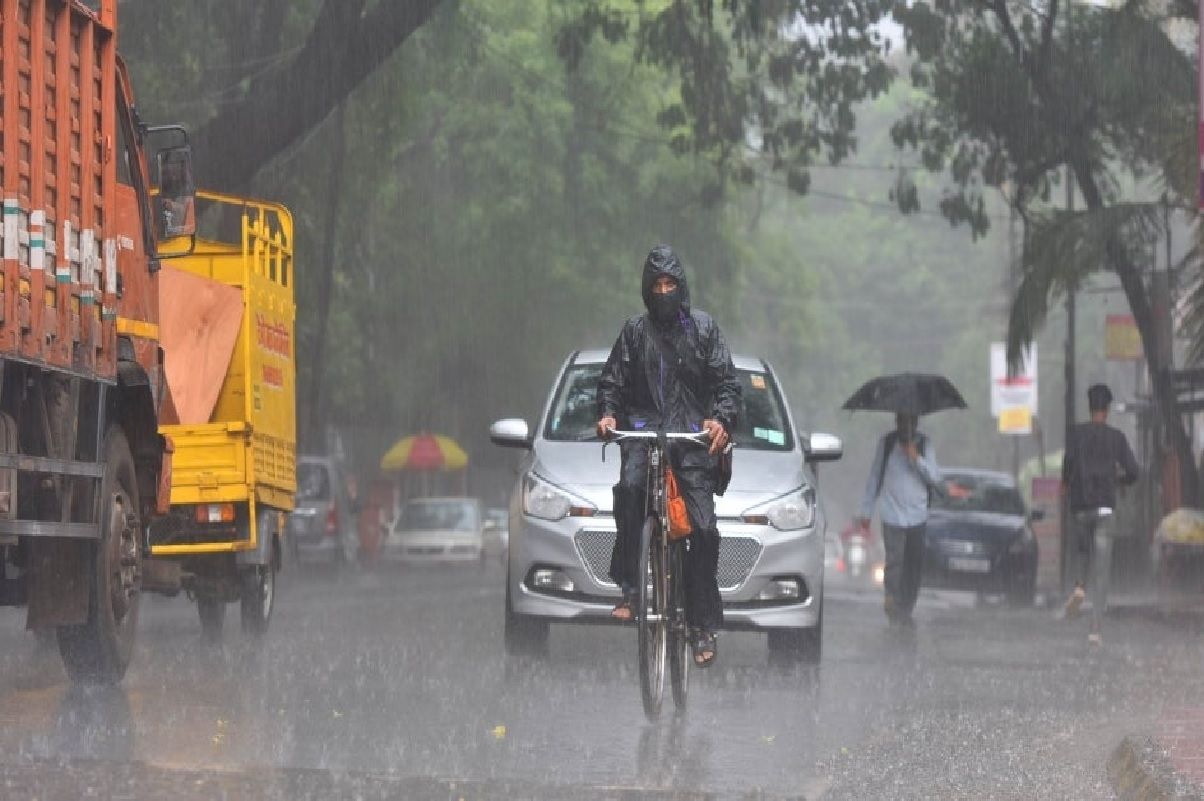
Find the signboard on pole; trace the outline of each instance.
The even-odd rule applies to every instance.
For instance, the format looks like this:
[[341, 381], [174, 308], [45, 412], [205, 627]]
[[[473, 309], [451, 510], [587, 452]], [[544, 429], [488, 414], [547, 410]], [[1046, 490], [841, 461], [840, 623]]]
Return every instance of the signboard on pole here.
[[1037, 362], [1037, 351], [1035, 342], [1026, 350], [1020, 368], [1016, 373], [1008, 375], [1005, 343], [991, 343], [990, 354], [991, 398], [991, 414], [998, 419], [1000, 433], [1019, 435], [1032, 433], [1032, 420], [1037, 414], [1038, 403]]
[[1134, 317], [1130, 315], [1116, 314], [1108, 314], [1105, 321], [1105, 354], [1107, 359], [1111, 361], [1137, 361], [1143, 358], [1142, 339]]

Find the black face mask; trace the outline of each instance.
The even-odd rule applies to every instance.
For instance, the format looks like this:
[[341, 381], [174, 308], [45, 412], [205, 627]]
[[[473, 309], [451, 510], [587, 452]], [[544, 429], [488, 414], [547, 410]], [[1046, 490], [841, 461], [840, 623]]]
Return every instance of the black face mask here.
[[665, 294], [652, 293], [649, 307], [649, 311], [653, 319], [659, 323], [669, 323], [676, 320], [682, 306], [682, 293], [679, 287]]

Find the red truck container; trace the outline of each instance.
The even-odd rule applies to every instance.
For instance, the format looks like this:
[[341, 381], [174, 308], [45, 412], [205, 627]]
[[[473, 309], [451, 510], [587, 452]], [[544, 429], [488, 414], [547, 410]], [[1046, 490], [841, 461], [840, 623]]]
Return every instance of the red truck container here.
[[148, 128], [135, 117], [129, 78], [116, 49], [117, 0], [0, 0], [0, 186], [4, 192], [0, 236], [4, 280], [0, 284], [0, 561], [0, 604], [28, 606], [28, 628], [54, 628], [65, 665], [72, 679], [111, 682], [123, 677], [133, 648], [149, 520], [167, 509], [170, 484], [170, 446], [157, 432], [157, 414], [164, 392], [162, 354], [158, 342], [157, 273], [161, 250], [187, 251], [192, 225], [191, 168], [187, 143], [161, 149], [151, 164], [144, 149], [157, 137], [187, 140], [179, 127]]

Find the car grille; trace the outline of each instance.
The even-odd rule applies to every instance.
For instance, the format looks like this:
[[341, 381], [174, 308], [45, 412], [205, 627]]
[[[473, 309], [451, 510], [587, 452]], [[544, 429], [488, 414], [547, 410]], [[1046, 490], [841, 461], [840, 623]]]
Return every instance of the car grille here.
[[[739, 536], [721, 536], [717, 575], [720, 590], [735, 590], [747, 580], [758, 560], [762, 550], [762, 544], [754, 538]], [[590, 530], [578, 531], [575, 537], [577, 551], [592, 579], [605, 586], [616, 586], [609, 576], [611, 556], [616, 535], [614, 531]]]

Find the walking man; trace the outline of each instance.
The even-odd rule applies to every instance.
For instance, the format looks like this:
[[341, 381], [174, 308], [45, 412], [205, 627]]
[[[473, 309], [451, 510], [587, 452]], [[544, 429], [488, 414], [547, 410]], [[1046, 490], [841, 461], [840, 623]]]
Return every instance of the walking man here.
[[1068, 493], [1070, 520], [1069, 574], [1075, 579], [1075, 587], [1064, 607], [1066, 618], [1076, 617], [1086, 596], [1086, 587], [1090, 578], [1092, 609], [1089, 643], [1101, 645], [1101, 620], [1106, 607], [1110, 576], [1114, 513], [1118, 482], [1129, 486], [1138, 479], [1138, 466], [1124, 434], [1106, 423], [1112, 396], [1109, 387], [1096, 383], [1088, 389], [1089, 422], [1075, 425], [1068, 433], [1062, 472], [1063, 490]]
[[891, 625], [910, 626], [921, 580], [930, 492], [939, 488], [941, 475], [932, 444], [918, 429], [918, 417], [907, 414], [896, 414], [896, 429], [880, 438], [867, 482], [858, 523], [867, 534], [876, 505], [881, 519], [886, 559], [884, 609]]

